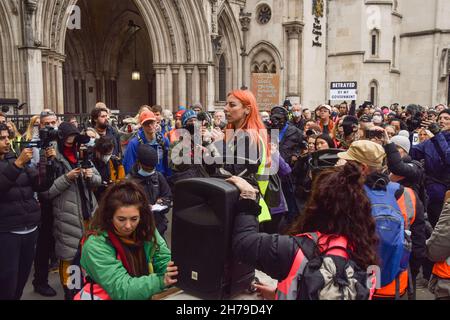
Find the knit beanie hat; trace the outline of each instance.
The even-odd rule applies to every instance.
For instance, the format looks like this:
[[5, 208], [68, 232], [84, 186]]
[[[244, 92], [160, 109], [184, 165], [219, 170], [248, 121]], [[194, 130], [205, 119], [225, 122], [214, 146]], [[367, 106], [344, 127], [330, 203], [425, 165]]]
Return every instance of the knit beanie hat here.
[[397, 135], [390, 140], [399, 147], [406, 151], [409, 154], [411, 147], [411, 143], [409, 139], [409, 138], [403, 136]]

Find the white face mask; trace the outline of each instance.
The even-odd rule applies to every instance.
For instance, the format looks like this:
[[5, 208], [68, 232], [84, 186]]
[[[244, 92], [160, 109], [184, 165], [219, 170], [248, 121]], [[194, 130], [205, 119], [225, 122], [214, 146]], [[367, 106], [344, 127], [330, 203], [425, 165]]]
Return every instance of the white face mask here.
[[95, 147], [95, 142], [97, 141], [93, 138], [89, 139], [91, 140], [85, 145], [88, 147]]
[[383, 120], [382, 116], [376, 115], [375, 115], [372, 120], [373, 122], [379, 124], [383, 122]]
[[112, 156], [113, 155], [106, 155], [102, 157], [102, 161], [105, 163], [107, 163], [111, 160]]
[[300, 113], [302, 112], [294, 112], [293, 115], [295, 118], [300, 118], [302, 114]]

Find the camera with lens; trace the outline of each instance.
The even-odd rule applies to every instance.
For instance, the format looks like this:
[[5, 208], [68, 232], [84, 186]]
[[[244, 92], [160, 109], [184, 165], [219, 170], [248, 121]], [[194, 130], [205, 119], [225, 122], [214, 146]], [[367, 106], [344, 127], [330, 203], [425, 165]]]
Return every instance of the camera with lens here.
[[324, 170], [329, 169], [335, 167], [339, 160], [338, 154], [344, 151], [340, 149], [328, 149], [326, 150], [320, 150], [315, 152], [311, 154], [311, 158], [309, 162], [309, 166], [312, 174], [313, 180]]
[[199, 122], [203, 125], [209, 128], [210, 128], [213, 122], [213, 120], [210, 114], [202, 111], [197, 114], [197, 118], [198, 122]]
[[383, 139], [384, 135], [384, 133], [383, 131], [373, 130], [366, 130], [365, 133], [365, 138], [369, 140], [374, 139]]
[[80, 148], [79, 153], [81, 156], [78, 162], [78, 166], [83, 169], [90, 169], [94, 167], [93, 163], [94, 155], [94, 147], [87, 147], [85, 146]]
[[25, 141], [15, 142], [18, 144], [22, 145], [22, 147], [27, 148], [36, 148], [45, 150], [46, 149], [50, 147], [52, 141], [57, 141], [58, 137], [58, 130], [52, 127], [48, 126], [44, 128], [39, 130], [39, 140], [33, 141]]
[[299, 144], [300, 146], [300, 150], [307, 150], [308, 148], [308, 142], [303, 136]]
[[428, 130], [434, 135], [436, 135], [440, 133], [441, 132], [441, 128], [440, 128], [439, 124], [435, 123], [431, 123], [433, 124], [429, 125]]
[[408, 129], [408, 131], [412, 132], [416, 130], [421, 127], [423, 116], [422, 107], [421, 107], [417, 105], [410, 105], [406, 107], [406, 114], [410, 116], [410, 117], [406, 122]]
[[48, 126], [44, 128], [39, 130], [39, 138], [41, 142], [41, 147], [42, 149], [46, 149], [50, 146], [50, 142], [57, 141], [58, 137], [58, 132], [55, 128]]

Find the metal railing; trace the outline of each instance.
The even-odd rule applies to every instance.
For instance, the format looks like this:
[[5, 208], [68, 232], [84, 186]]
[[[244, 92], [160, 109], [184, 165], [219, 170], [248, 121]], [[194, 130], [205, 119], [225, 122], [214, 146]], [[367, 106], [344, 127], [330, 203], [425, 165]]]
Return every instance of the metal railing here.
[[[57, 116], [60, 121], [68, 121], [73, 118], [76, 118], [79, 125], [80, 129], [84, 129], [90, 126], [90, 114], [77, 114], [69, 113], [67, 114], [58, 114]], [[7, 120], [13, 121], [21, 135], [26, 131], [31, 119], [35, 115], [7, 115]], [[121, 127], [124, 125], [123, 120], [130, 117], [135, 117], [137, 113], [122, 113], [118, 114], [112, 114], [112, 121], [114, 121], [116, 126]]]

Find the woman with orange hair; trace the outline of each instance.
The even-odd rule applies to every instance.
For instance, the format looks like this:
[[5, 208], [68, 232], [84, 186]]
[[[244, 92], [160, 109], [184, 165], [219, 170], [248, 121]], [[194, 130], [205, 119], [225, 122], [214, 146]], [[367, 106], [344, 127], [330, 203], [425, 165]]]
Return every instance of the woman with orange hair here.
[[[234, 157], [233, 165], [225, 165], [225, 169], [234, 175], [239, 175], [244, 176], [258, 185], [261, 195], [264, 196], [268, 187], [269, 181], [269, 177], [267, 173], [270, 167], [270, 163], [271, 154], [268, 145], [268, 137], [266, 128], [261, 119], [256, 99], [252, 92], [245, 90], [234, 90], [228, 94], [227, 103], [224, 110], [228, 124], [225, 137], [226, 143], [226, 158]], [[262, 212], [259, 218], [259, 222], [266, 222], [271, 220], [270, 212], [262, 196], [260, 203], [262, 208]]]

